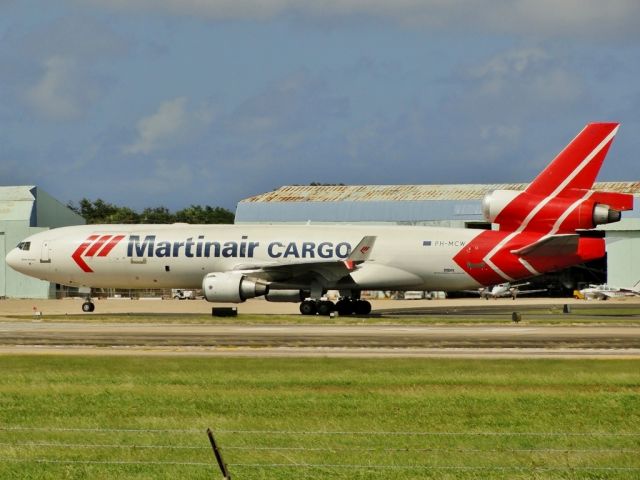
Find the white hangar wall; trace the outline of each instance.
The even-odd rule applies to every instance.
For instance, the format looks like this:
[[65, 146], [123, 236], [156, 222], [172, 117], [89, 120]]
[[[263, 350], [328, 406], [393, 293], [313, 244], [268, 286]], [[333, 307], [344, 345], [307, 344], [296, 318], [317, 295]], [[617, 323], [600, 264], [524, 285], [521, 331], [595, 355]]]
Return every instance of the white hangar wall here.
[[614, 286], [623, 287], [631, 287], [637, 284], [640, 280], [640, 219], [636, 218], [624, 219], [617, 223], [604, 226], [602, 229], [606, 231], [607, 258], [607, 283]]
[[0, 298], [50, 298], [56, 295], [56, 285], [29, 277], [15, 271], [6, 265], [5, 260], [6, 254], [25, 238], [33, 234], [53, 228], [64, 226], [86, 224], [85, 220], [81, 217], [38, 187], [34, 186], [0, 186]]

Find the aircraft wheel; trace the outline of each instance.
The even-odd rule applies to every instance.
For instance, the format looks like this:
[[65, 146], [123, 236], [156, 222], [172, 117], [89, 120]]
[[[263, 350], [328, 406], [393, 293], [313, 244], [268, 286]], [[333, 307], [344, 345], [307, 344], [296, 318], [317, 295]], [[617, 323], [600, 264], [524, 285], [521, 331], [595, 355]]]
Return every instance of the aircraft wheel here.
[[340, 299], [336, 304], [336, 309], [340, 315], [350, 315], [355, 312], [354, 311], [354, 302], [348, 299]]
[[87, 313], [92, 312], [95, 310], [95, 305], [91, 302], [84, 302], [82, 305], [82, 311]]
[[368, 315], [371, 311], [372, 308], [371, 303], [365, 300], [358, 300], [355, 302], [354, 309], [356, 314], [361, 315]]
[[300, 310], [301, 314], [306, 315], [315, 315], [317, 310], [316, 304], [315, 302], [310, 300], [305, 300], [307, 301], [303, 301], [300, 305]]
[[320, 301], [317, 307], [317, 311], [319, 315], [326, 316], [330, 315], [334, 310], [335, 309], [335, 305], [330, 301]]

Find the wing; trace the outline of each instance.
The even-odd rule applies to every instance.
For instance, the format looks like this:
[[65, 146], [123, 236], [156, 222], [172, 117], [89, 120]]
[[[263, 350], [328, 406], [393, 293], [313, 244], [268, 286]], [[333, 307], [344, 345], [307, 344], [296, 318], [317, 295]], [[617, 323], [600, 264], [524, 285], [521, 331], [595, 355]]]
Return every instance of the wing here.
[[531, 290], [518, 290], [517, 294], [518, 296], [523, 295], [537, 293], [549, 291], [546, 289], [533, 289]]
[[290, 283], [301, 283], [308, 284], [317, 280], [323, 283], [334, 283], [346, 277], [363, 263], [369, 259], [377, 236], [364, 236], [345, 260], [317, 261], [304, 261], [284, 264], [272, 263], [252, 265], [244, 264], [237, 265], [233, 270], [242, 272], [251, 277], [273, 282]]

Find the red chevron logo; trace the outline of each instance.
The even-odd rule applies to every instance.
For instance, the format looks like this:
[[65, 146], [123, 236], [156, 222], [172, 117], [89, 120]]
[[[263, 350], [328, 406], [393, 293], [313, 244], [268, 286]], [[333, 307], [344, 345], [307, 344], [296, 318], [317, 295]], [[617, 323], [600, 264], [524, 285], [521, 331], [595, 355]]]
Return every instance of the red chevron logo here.
[[82, 257], [95, 257], [93, 256], [103, 257], [107, 256], [111, 251], [126, 235], [99, 235], [95, 234], [90, 236], [72, 253], [71, 257], [84, 272], [92, 273], [93, 271]]

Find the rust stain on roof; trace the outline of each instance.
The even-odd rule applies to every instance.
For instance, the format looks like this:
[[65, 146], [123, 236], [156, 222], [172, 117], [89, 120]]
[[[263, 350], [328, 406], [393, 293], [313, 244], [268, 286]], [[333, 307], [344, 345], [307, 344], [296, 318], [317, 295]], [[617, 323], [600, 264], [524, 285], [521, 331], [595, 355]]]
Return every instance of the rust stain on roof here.
[[[478, 200], [483, 198], [488, 192], [501, 189], [514, 190], [524, 190], [528, 183], [511, 183], [507, 184], [411, 185], [351, 185], [329, 186], [283, 186], [276, 190], [251, 197], [241, 201], [242, 203], [273, 202], [293, 203], [298, 202], [328, 202], [351, 201], [357, 202], [378, 201], [432, 201], [455, 200]], [[599, 182], [594, 185], [594, 190], [599, 190], [640, 195], [640, 182]]]

